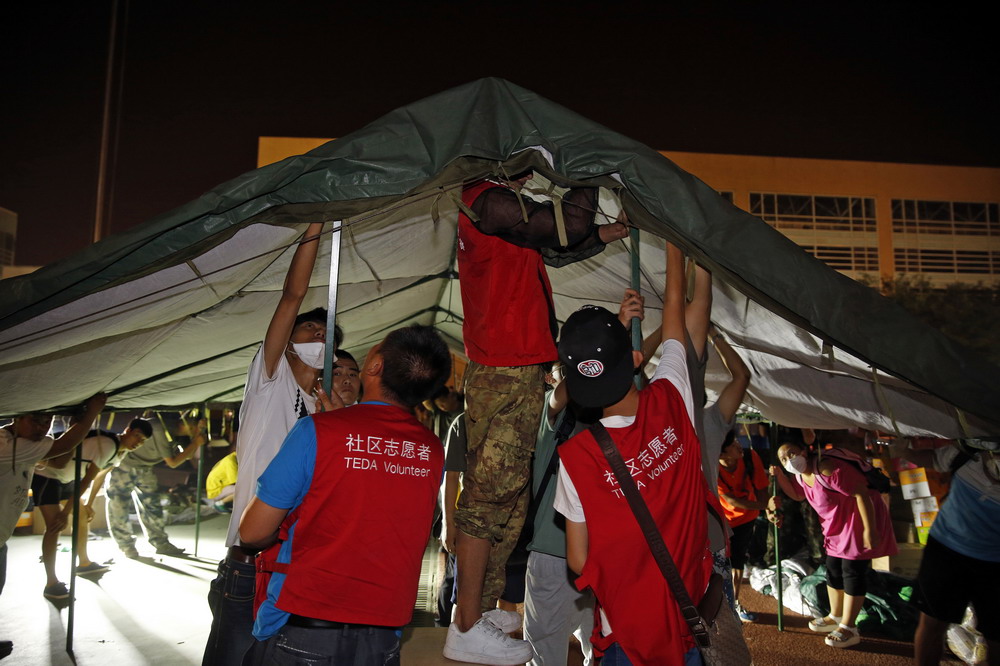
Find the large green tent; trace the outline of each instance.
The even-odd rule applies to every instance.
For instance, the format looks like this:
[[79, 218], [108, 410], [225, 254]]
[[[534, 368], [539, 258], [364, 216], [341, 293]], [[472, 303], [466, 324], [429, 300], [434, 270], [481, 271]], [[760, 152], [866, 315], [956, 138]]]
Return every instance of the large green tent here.
[[[715, 278], [713, 320], [744, 357], [754, 374], [746, 405], [773, 420], [792, 426], [833, 427], [856, 425], [907, 434], [957, 435], [1000, 432], [998, 370], [888, 301], [824, 265], [757, 218], [735, 208], [712, 189], [653, 150], [506, 81], [485, 78], [403, 107], [351, 134], [309, 152], [244, 174], [183, 206], [29, 275], [0, 283], [0, 413], [11, 414], [73, 404], [102, 389], [110, 393], [109, 406], [121, 410], [241, 399], [245, 371], [269, 321], [296, 240], [310, 221], [328, 221], [306, 306], [326, 305], [332, 242], [339, 260], [338, 321], [347, 333], [346, 348], [362, 354], [389, 330], [413, 321], [436, 326], [460, 353], [462, 311], [454, 256], [457, 196], [463, 183], [504, 170], [511, 173], [528, 166], [559, 186], [600, 185], [603, 212], [613, 217], [620, 200], [641, 231], [642, 288], [650, 311], [657, 310], [663, 281], [663, 238], [670, 238], [712, 271]], [[614, 307], [628, 283], [630, 244], [620, 241], [587, 261], [550, 271], [560, 320], [587, 301]], [[708, 387], [717, 389], [727, 376], [716, 360], [709, 368]]]

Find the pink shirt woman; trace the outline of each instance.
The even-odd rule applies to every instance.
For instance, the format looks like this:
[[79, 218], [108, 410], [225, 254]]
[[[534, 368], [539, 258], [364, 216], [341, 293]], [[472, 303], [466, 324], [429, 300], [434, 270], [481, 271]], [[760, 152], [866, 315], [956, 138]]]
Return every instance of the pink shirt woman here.
[[828, 555], [850, 560], [867, 560], [898, 553], [887, 507], [880, 494], [874, 489], [867, 489], [874, 512], [874, 530], [877, 534], [876, 543], [866, 546], [864, 535], [864, 526], [855, 495], [856, 489], [866, 485], [865, 477], [857, 467], [848, 462], [831, 458], [824, 458], [831, 468], [829, 475], [825, 473], [813, 473], [811, 486], [801, 474], [793, 478], [804, 493], [807, 500], [819, 516], [825, 538], [824, 545]]

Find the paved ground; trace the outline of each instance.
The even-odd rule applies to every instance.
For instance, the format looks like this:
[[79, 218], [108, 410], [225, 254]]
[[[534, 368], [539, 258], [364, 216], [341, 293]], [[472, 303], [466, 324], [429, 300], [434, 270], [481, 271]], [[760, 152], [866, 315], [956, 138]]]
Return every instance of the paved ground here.
[[[199, 543], [198, 557], [194, 557], [194, 525], [170, 526], [171, 539], [193, 555], [185, 558], [157, 557], [143, 540], [139, 541], [140, 560], [123, 559], [111, 539], [90, 542], [91, 555], [96, 561], [115, 560], [111, 571], [98, 580], [78, 579], [73, 631], [76, 666], [109, 666], [128, 665], [185, 666], [199, 664], [212, 619], [204, 596], [222, 553], [227, 516], [215, 516], [203, 522]], [[43, 597], [44, 575], [39, 559], [41, 536], [23, 536], [10, 539], [7, 583], [0, 600], [0, 639], [14, 640], [15, 649], [3, 664], [68, 666], [74, 663], [66, 652], [68, 609], [55, 606]], [[776, 600], [759, 595], [747, 586], [741, 594], [744, 606], [761, 614], [757, 623], [744, 627], [756, 666], [831, 664], [856, 664], [868, 666], [910, 665], [913, 651], [910, 644], [867, 636], [859, 646], [841, 652], [823, 645], [822, 637], [807, 630], [807, 618], [786, 613], [784, 633], [776, 630]], [[427, 626], [430, 615], [426, 610], [415, 613], [415, 625], [404, 634], [403, 665], [457, 664], [439, 656], [446, 630]], [[59, 553], [59, 570], [68, 576], [68, 554]], [[582, 661], [578, 651], [573, 651], [569, 663], [578, 666]], [[433, 585], [433, 575], [423, 576], [426, 585]]]

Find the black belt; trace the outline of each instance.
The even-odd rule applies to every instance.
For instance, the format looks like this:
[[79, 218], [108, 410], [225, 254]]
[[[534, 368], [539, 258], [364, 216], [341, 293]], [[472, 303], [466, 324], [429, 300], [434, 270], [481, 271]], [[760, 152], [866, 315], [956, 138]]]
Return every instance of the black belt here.
[[255, 562], [255, 553], [251, 553], [239, 546], [234, 545], [229, 548], [227, 554], [228, 559], [247, 564], [253, 565]]
[[343, 623], [293, 614], [291, 614], [287, 621], [288, 625], [304, 628], [321, 629], [343, 629], [348, 628], [363, 629], [367, 628], [382, 629], [395, 629], [397, 628], [372, 625]]
[[346, 627], [361, 626], [362, 625], [354, 625], [298, 615], [292, 613], [287, 620], [288, 625], [304, 628], [327, 629], [342, 629]]

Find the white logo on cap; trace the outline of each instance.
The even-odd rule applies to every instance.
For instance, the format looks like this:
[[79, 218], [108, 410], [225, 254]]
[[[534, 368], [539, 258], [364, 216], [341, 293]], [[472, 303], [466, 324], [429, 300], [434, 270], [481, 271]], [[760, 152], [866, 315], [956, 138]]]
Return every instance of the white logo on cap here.
[[603, 364], [597, 360], [587, 360], [578, 364], [577, 369], [580, 374], [589, 378], [594, 378], [600, 376], [604, 370]]

